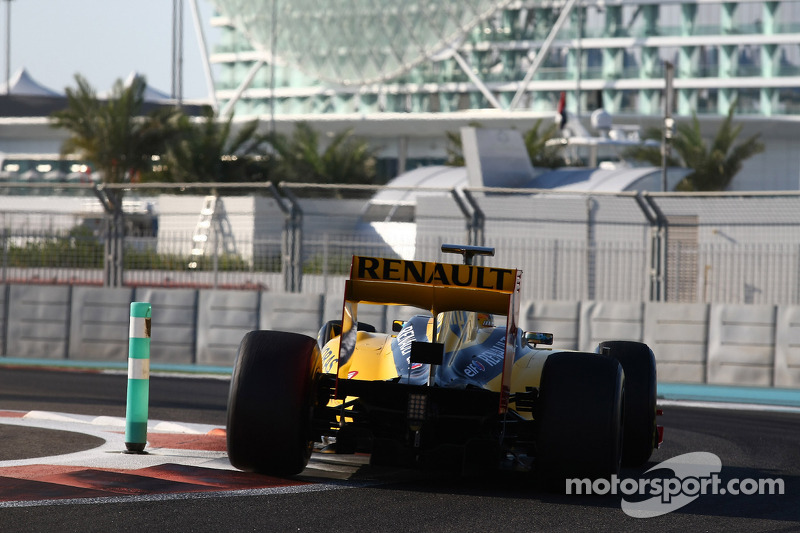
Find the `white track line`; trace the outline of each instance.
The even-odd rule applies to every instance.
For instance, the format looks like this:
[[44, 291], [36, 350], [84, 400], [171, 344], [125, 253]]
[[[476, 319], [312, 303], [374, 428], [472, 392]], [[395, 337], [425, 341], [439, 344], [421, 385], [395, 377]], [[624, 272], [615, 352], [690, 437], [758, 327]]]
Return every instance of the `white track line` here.
[[[30, 411], [22, 417], [23, 420], [60, 422], [65, 425], [64, 430], [74, 430], [74, 424], [82, 424], [116, 429], [125, 428], [126, 419], [119, 417], [79, 415], [45, 411]], [[154, 420], [148, 420], [148, 431], [155, 433], [205, 434], [220, 426], [195, 423], [182, 423]], [[9, 419], [0, 417], [1, 422]]]
[[[21, 417], [0, 417], [0, 424], [64, 431], [89, 435], [101, 439], [105, 442], [97, 447], [73, 453], [14, 460], [0, 461], [0, 468], [42, 464], [80, 466], [95, 468], [137, 469], [177, 461], [182, 464], [196, 466], [209, 466], [219, 469], [234, 469], [227, 463], [227, 452], [199, 450], [155, 448], [149, 447], [145, 449], [148, 453], [139, 455], [122, 453], [126, 450], [124, 432], [125, 420], [115, 417], [99, 417], [40, 411], [32, 411]], [[148, 422], [148, 432], [199, 435], [206, 434], [217, 426], [198, 424], [182, 424], [154, 420]]]
[[656, 403], [660, 406], [669, 406], [694, 408], [717, 409], [762, 412], [771, 412], [800, 414], [800, 407], [775, 405], [725, 402], [686, 400], [676, 400], [658, 399]]
[[40, 500], [0, 502], [0, 508], [10, 508], [33, 507], [64, 505], [89, 505], [125, 503], [207, 499], [231, 497], [243, 497], [318, 492], [372, 486], [378, 484], [374, 482], [357, 483], [332, 481], [331, 483], [319, 484], [295, 485], [291, 486], [223, 491], [175, 493], [144, 495], [116, 496], [112, 497], [67, 499], [55, 500]]

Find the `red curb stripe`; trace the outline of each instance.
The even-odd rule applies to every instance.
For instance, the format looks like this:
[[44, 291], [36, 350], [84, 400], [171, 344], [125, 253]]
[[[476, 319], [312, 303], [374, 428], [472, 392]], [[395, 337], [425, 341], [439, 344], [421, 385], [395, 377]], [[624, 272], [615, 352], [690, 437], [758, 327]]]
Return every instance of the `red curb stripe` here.
[[12, 467], [4, 467], [0, 468], [0, 476], [11, 478], [31, 480], [39, 480], [45, 477], [55, 475], [66, 474], [86, 469], [86, 466], [69, 466], [55, 465], [38, 464]]
[[127, 495], [137, 495], [188, 492], [196, 492], [207, 491], [209, 487], [195, 484], [165, 480], [138, 475], [137, 470], [129, 473], [123, 473], [112, 471], [88, 469], [72, 473], [43, 478], [42, 481], [86, 489], [97, 490], [109, 493]]
[[201, 492], [224, 490], [237, 490], [306, 485], [310, 482], [279, 478], [244, 472], [173, 464], [166, 464], [135, 470], [104, 470], [65, 466], [36, 465], [21, 467], [9, 467], [0, 469], [0, 501], [23, 501], [102, 497], [117, 495], [138, 495]]
[[54, 500], [80, 498], [90, 498], [108, 496], [108, 494], [100, 491], [31, 480], [0, 477], [0, 501], [6, 502], [21, 501]]
[[200, 435], [174, 434], [166, 434], [152, 433], [147, 435], [148, 446], [152, 448], [183, 449], [211, 451], [227, 451], [225, 435], [212, 435], [204, 434]]
[[217, 489], [230, 489], [267, 488], [283, 486], [294, 486], [310, 484], [309, 482], [280, 478], [234, 470], [223, 470], [205, 467], [191, 466], [176, 464], [164, 464], [139, 470], [137, 474], [168, 480], [208, 485]]

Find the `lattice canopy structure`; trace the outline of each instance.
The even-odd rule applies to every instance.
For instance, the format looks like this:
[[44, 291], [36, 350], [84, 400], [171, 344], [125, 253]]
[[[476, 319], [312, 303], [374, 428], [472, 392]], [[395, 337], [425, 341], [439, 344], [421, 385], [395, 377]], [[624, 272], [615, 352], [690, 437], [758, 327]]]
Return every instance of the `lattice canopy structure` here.
[[385, 81], [401, 75], [424, 61], [444, 56], [461, 42], [467, 34], [483, 21], [509, 4], [512, 0], [419, 0], [415, 1], [369, 0], [212, 0], [218, 12], [229, 19], [237, 30], [246, 36], [254, 47], [264, 53], [268, 61], [291, 65], [311, 76], [339, 85], [362, 85]]

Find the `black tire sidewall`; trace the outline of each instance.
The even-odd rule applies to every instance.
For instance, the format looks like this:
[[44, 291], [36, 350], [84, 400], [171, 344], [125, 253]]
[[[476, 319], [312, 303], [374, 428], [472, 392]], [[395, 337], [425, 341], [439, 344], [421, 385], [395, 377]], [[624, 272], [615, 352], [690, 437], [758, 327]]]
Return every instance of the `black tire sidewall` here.
[[321, 361], [315, 339], [301, 334], [271, 331], [250, 331], [242, 340], [233, 371], [229, 393], [227, 420], [227, 440], [229, 460], [233, 466], [243, 470], [276, 475], [295, 475], [306, 467], [312, 449], [311, 427], [317, 377], [321, 371]]
[[563, 491], [565, 479], [573, 478], [608, 479], [619, 472], [621, 458], [623, 402], [625, 381], [621, 367], [616, 360], [590, 353], [560, 352], [549, 356], [543, 367], [535, 416], [537, 423], [536, 471], [539, 478], [548, 488]]
[[607, 347], [609, 355], [619, 361], [624, 371], [626, 379], [623, 454], [623, 466], [641, 466], [647, 462], [655, 448], [657, 436], [656, 421], [657, 383], [655, 358], [653, 352], [646, 344], [632, 341], [606, 341], [597, 346], [600, 353]]

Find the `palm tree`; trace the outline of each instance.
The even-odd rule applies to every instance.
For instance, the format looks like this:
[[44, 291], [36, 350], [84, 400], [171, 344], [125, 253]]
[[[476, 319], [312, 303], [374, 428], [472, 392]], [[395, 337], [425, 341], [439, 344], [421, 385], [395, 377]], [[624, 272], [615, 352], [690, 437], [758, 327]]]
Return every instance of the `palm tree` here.
[[[661, 148], [649, 145], [641, 144], [641, 145], [625, 149], [623, 153], [623, 159], [643, 162], [653, 166], [661, 167], [662, 163], [662, 157]], [[650, 127], [642, 134], [641, 138], [643, 141], [652, 140], [661, 141], [664, 132], [659, 127]], [[681, 158], [676, 157], [672, 151], [667, 159], [667, 166], [682, 166]]]
[[532, 164], [539, 167], [554, 168], [562, 167], [566, 164], [558, 146], [547, 146], [547, 141], [558, 136], [559, 132], [559, 127], [554, 121], [542, 131], [540, 129], [544, 119], [538, 119], [532, 128], [524, 133], [523, 138]]
[[335, 134], [328, 145], [323, 151], [320, 147], [319, 135], [308, 123], [299, 122], [291, 136], [275, 133], [268, 135], [268, 139], [278, 157], [276, 172], [285, 182], [311, 182], [333, 184], [373, 184], [376, 178], [375, 159], [376, 150], [365, 141], [354, 137], [351, 129]]
[[[160, 153], [164, 141], [169, 132], [162, 125], [170, 122], [171, 110], [154, 112], [150, 117], [142, 117], [142, 110], [146, 80], [137, 76], [128, 87], [120, 80], [116, 81], [109, 99], [101, 101], [86, 79], [77, 73], [75, 77], [77, 88], [66, 88], [67, 107], [52, 114], [53, 127], [69, 130], [70, 135], [62, 147], [62, 153], [75, 154], [91, 163], [100, 174], [104, 183], [115, 184], [130, 182], [142, 173], [151, 170], [153, 155]], [[104, 284], [111, 286], [122, 286], [123, 245], [124, 229], [122, 206], [123, 191], [119, 189], [96, 189], [95, 192], [109, 216], [107, 227]]]
[[710, 147], [702, 137], [700, 130], [700, 124], [695, 112], [691, 124], [680, 124], [677, 129], [678, 134], [673, 141], [673, 146], [684, 162], [693, 172], [684, 178], [675, 189], [682, 191], [721, 191], [726, 189], [735, 175], [741, 170], [742, 164], [745, 160], [765, 150], [764, 144], [759, 141], [760, 134], [756, 134], [738, 144], [734, 144], [743, 127], [741, 124], [734, 126], [732, 121], [736, 103], [734, 102], [716, 135]]
[[260, 181], [265, 180], [269, 170], [264, 158], [260, 157], [262, 153], [263, 137], [258, 134], [259, 120], [248, 121], [234, 133], [232, 116], [225, 121], [219, 122], [212, 107], [205, 107], [202, 112], [202, 120], [195, 124], [186, 114], [180, 117], [176, 126], [176, 134], [167, 141], [162, 158], [166, 169], [153, 179], [177, 182]]
[[128, 87], [120, 79], [115, 82], [110, 98], [104, 102], [98, 99], [95, 91], [81, 75], [76, 74], [77, 88], [66, 88], [67, 107], [52, 114], [52, 126], [69, 130], [71, 134], [61, 147], [64, 154], [75, 154], [88, 161], [100, 172], [104, 183], [127, 183], [139, 173], [150, 171], [152, 154], [158, 154], [168, 132], [162, 126], [175, 111], [171, 110], [153, 112], [148, 118], [141, 118], [146, 80], [137, 76]]
[[465, 161], [463, 153], [463, 148], [460, 133], [448, 131], [449, 132], [445, 132], [446, 138], [446, 147], [447, 157], [445, 164], [449, 166], [465, 166]]
[[[733, 117], [736, 106], [735, 101], [731, 106], [710, 147], [702, 135], [698, 117], [694, 112], [691, 123], [683, 123], [678, 125], [675, 136], [672, 140], [672, 148], [679, 157], [670, 156], [667, 161], [667, 166], [679, 166], [682, 162], [685, 167], [691, 168], [693, 172], [685, 177], [675, 188], [679, 191], [721, 191], [726, 189], [737, 173], [741, 170], [742, 164], [745, 160], [765, 150], [764, 144], [759, 141], [760, 134], [755, 134], [739, 144], [733, 145], [742, 129], [742, 125], [733, 126]], [[626, 157], [644, 161], [656, 166], [661, 166], [661, 152], [659, 148], [643, 146], [626, 151]], [[646, 139], [661, 139], [662, 131], [658, 128], [649, 128], [643, 137]]]

